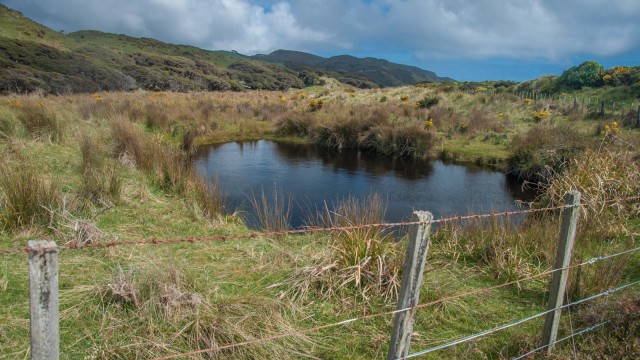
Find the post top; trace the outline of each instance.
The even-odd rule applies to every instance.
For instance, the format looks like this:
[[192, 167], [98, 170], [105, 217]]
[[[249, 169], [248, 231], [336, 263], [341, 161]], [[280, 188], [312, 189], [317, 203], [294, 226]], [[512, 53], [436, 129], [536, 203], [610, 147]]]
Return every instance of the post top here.
[[44, 240], [29, 240], [27, 244], [27, 248], [31, 250], [50, 249], [54, 249], [58, 247], [54, 241]]
[[427, 211], [413, 211], [414, 217], [417, 217], [418, 221], [421, 222], [432, 222], [433, 220], [433, 215], [431, 212]]

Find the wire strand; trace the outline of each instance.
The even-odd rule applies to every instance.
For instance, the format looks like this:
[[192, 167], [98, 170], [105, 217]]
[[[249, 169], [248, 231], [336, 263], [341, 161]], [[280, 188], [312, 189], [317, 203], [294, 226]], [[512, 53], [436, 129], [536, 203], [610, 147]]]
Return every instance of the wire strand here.
[[[615, 317], [607, 320], [597, 324], [591, 326], [573, 334], [563, 338], [555, 341], [550, 345], [554, 345], [576, 337], [583, 334], [594, 330], [599, 327], [611, 322], [620, 316]], [[537, 348], [517, 357], [516, 357], [511, 360], [520, 360], [529, 356], [548, 347], [549, 345], [545, 345]], [[575, 345], [574, 347], [574, 357], [575, 355]]]
[[447, 348], [456, 345], [473, 340], [498, 331], [512, 327], [531, 320], [545, 315], [552, 312], [589, 301], [604, 296], [612, 295], [611, 294], [636, 284], [640, 283], [640, 279], [639, 281], [632, 282], [616, 288], [610, 289], [601, 293], [567, 304], [524, 318], [507, 324], [502, 325], [474, 334], [434, 347], [418, 352], [409, 355], [398, 359], [406, 359], [411, 358]]
[[[315, 227], [308, 227], [300, 229], [276, 231], [258, 232], [236, 235], [225, 235], [194, 237], [182, 237], [161, 239], [154, 237], [146, 239], [106, 242], [83, 244], [73, 244], [54, 247], [45, 247], [34, 249], [30, 249], [26, 247], [21, 247], [10, 249], [0, 249], [0, 255], [5, 255], [21, 253], [27, 253], [31, 251], [72, 250], [78, 250], [90, 248], [96, 248], [111, 247], [127, 245], [153, 245], [173, 243], [193, 242], [224, 241], [238, 239], [244, 239], [275, 236], [282, 236], [300, 234], [310, 234], [324, 232], [332, 232], [381, 227], [386, 228], [407, 226], [424, 224], [425, 222], [417, 221], [412, 222], [400, 222], [367, 224], [339, 227], [329, 227], [325, 228]], [[523, 210], [448, 217], [433, 220], [429, 223], [442, 223], [472, 219], [476, 219], [542, 212], [564, 209], [584, 205], [565, 205]], [[621, 202], [640, 199], [640, 195], [630, 197], [600, 201], [589, 202], [591, 203], [600, 203]]]
[[[596, 261], [589, 260], [584, 262], [563, 268], [551, 270], [535, 275], [494, 286], [454, 295], [446, 297], [427, 303], [421, 304], [411, 307], [353, 318], [334, 323], [319, 326], [259, 339], [256, 339], [244, 342], [197, 350], [183, 354], [171, 355], [154, 359], [155, 360], [163, 360], [174, 359], [179, 357], [198, 354], [254, 344], [275, 340], [289, 336], [302, 335], [311, 332], [334, 327], [341, 326], [354, 322], [385, 316], [397, 314], [402, 312], [430, 307], [446, 301], [472, 295], [477, 295], [491, 291], [500, 288], [541, 277], [559, 271], [591, 264]], [[625, 251], [618, 254], [613, 254], [602, 258], [610, 258], [629, 252]]]

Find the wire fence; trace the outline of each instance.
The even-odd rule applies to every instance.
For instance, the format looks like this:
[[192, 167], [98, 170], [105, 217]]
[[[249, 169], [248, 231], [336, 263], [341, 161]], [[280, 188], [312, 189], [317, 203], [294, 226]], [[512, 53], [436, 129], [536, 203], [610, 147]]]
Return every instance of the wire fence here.
[[[59, 250], [77, 250], [101, 247], [110, 247], [130, 245], [154, 245], [174, 243], [189, 243], [209, 241], [224, 241], [234, 239], [246, 239], [267, 237], [342, 231], [356, 229], [378, 227], [420, 226], [472, 219], [478, 219], [563, 210], [576, 210], [587, 203], [578, 203], [573, 205], [568, 204], [537, 209], [449, 217], [425, 221], [367, 224], [342, 227], [322, 228], [307, 228], [291, 230], [275, 231], [223, 236], [189, 237], [157, 239], [157, 238], [78, 245], [53, 246], [48, 242], [40, 242], [23, 247], [0, 250], [0, 255], [6, 255], [27, 252], [31, 261], [35, 254], [41, 257], [50, 253], [55, 253]], [[342, 320], [331, 323], [236, 343], [226, 344], [157, 358], [154, 360], [164, 360], [182, 358], [205, 353], [218, 353], [224, 350], [257, 344], [342, 326], [361, 321], [393, 315], [395, 319], [406, 314], [415, 314], [415, 311], [459, 298], [478, 295], [502, 288], [550, 275], [565, 273], [569, 270], [592, 264], [639, 251], [640, 246], [611, 254], [598, 256], [577, 264], [564, 266], [497, 285], [460, 293], [425, 303], [419, 303], [409, 306], [400, 306], [395, 310], [376, 313]], [[553, 307], [525, 318], [521, 319], [473, 334], [427, 349], [409, 354], [407, 345], [404, 355], [391, 357], [395, 359], [403, 359], [415, 357], [462, 344], [558, 311], [602, 297], [607, 296], [640, 283], [638, 280], [571, 303]], [[571, 338], [593, 330], [613, 321], [610, 320], [594, 325], [559, 340], [554, 339], [550, 342], [519, 357], [525, 357]], [[640, 195], [625, 198], [600, 201], [601, 204], [639, 200]], [[57, 274], [57, 256], [55, 261], [46, 260], [55, 264]], [[55, 292], [57, 298], [57, 281]]]
[[[593, 300], [603, 296], [608, 296], [616, 292], [637, 284], [640, 283], [640, 280], [628, 284], [608, 290], [592, 296], [567, 304], [521, 319], [502, 325], [474, 334], [462, 338], [434, 347], [421, 351], [413, 353], [405, 357], [399, 358], [400, 359], [405, 359], [427, 354], [432, 352], [445, 349], [452, 346], [471, 341], [478, 338], [509, 328], [546, 315], [555, 311], [573, 306]], [[548, 347], [550, 345], [545, 345], [535, 350], [539, 351]], [[557, 340], [552, 343], [559, 343]]]
[[[243, 346], [248, 346], [293, 336], [304, 335], [309, 333], [336, 327], [344, 326], [356, 322], [393, 315], [413, 310], [424, 309], [448, 301], [464, 297], [486, 293], [497, 289], [506, 287], [549, 275], [559, 271], [572, 269], [591, 264], [640, 250], [640, 246], [633, 249], [627, 250], [617, 253], [593, 258], [587, 261], [564, 268], [557, 269], [546, 271], [542, 273], [497, 285], [476, 290], [457, 294], [414, 306], [390, 311], [351, 318], [332, 323], [309, 328], [305, 329], [238, 343], [217, 346], [178, 354], [170, 355], [152, 359], [155, 360], [166, 360], [207, 353], [212, 353]], [[608, 295], [633, 285], [640, 283], [640, 280], [636, 282], [622, 286], [618, 288], [608, 290], [599, 294], [556, 308], [542, 312], [527, 318], [505, 325], [476, 334], [418, 353], [412, 354], [406, 358], [413, 357], [442, 349], [478, 338], [500, 330], [508, 328], [545, 315], [555, 310], [562, 309], [595, 299], [602, 296]]]
[[[320, 233], [372, 228], [387, 228], [420, 225], [422, 221], [409, 221], [405, 222], [398, 222], [365, 224], [337, 227], [306, 227], [299, 229], [275, 231], [268, 231], [234, 235], [218, 235], [197, 237], [153, 238], [106, 242], [98, 242], [82, 244], [71, 243], [66, 245], [59, 245], [55, 247], [56, 250], [77, 250], [108, 247], [142, 245], [154, 245], [178, 243], [187, 243], [206, 242], [225, 241], [243, 239], [253, 239], [257, 238]], [[557, 206], [501, 212], [447, 217], [438, 219], [433, 219], [430, 223], [443, 223], [473, 219], [495, 218], [500, 217], [553, 211], [565, 209], [572, 206], [562, 205]], [[36, 250], [46, 251], [54, 248], [44, 246], [34, 250], [24, 246], [8, 249], [0, 249], [0, 255], [5, 255], [25, 253]], [[597, 202], [602, 204], [640, 200], [640, 195], [622, 198], [605, 200]], [[585, 202], [584, 205], [596, 202]]]

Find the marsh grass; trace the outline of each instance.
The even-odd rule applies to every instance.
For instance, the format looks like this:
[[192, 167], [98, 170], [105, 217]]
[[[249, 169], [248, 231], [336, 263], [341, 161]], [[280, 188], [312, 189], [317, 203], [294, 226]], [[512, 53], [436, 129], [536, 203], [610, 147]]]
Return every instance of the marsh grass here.
[[[588, 150], [580, 157], [572, 160], [570, 164], [564, 172], [556, 173], [550, 184], [546, 186], [539, 201], [553, 206], [562, 204], [564, 195], [568, 191], [574, 189], [580, 191], [582, 195], [581, 201], [583, 205], [585, 221], [599, 225], [592, 230], [599, 230], [605, 234], [626, 234], [625, 218], [638, 216], [640, 209], [636, 200], [630, 201], [619, 200], [612, 202], [604, 202], [613, 199], [621, 199], [632, 196], [637, 196], [640, 192], [640, 166], [631, 151], [602, 149], [601, 151]], [[607, 219], [605, 222], [598, 219]]]
[[293, 197], [285, 197], [284, 193], [280, 191], [274, 186], [271, 196], [267, 195], [263, 189], [261, 189], [260, 197], [253, 194], [249, 200], [251, 204], [256, 220], [261, 229], [271, 232], [275, 231], [288, 230], [290, 226], [291, 213], [293, 209]]
[[61, 140], [64, 134], [65, 126], [64, 122], [60, 117], [56, 110], [52, 108], [53, 105], [43, 100], [30, 100], [25, 102], [18, 108], [17, 117], [31, 137], [38, 140], [57, 142]]
[[472, 220], [461, 223], [451, 222], [443, 225], [434, 236], [434, 246], [432, 252], [437, 256], [443, 256], [456, 262], [461, 262], [466, 265], [477, 266], [487, 269], [497, 278], [506, 281], [512, 281], [537, 274], [546, 270], [553, 263], [555, 255], [558, 231], [555, 225], [559, 224], [554, 216], [551, 215], [539, 218], [531, 217], [518, 225], [513, 224], [509, 218], [494, 218], [488, 221]]
[[384, 222], [385, 204], [379, 194], [373, 194], [367, 197], [359, 198], [352, 196], [337, 202], [332, 208], [327, 203], [309, 222], [313, 226], [333, 228], [334, 227], [348, 227], [331, 235], [330, 246], [316, 265], [304, 268], [294, 276], [292, 289], [295, 296], [302, 297], [315, 293], [323, 297], [343, 296], [349, 292], [365, 300], [375, 297], [380, 297], [388, 301], [396, 298], [400, 283], [401, 262], [398, 246], [391, 232], [379, 227], [357, 227], [361, 225]]
[[3, 230], [14, 230], [38, 225], [48, 229], [55, 226], [59, 218], [62, 205], [62, 196], [54, 180], [31, 166], [26, 164], [18, 166], [3, 165], [0, 169], [0, 194], [2, 202], [0, 204], [0, 224]]
[[[451, 146], [476, 154], [495, 153], [499, 147], [503, 157], [518, 148], [561, 156], [567, 169], [585, 148], [598, 148], [600, 138], [594, 136], [594, 122], [572, 121], [558, 107], [553, 109], [553, 121], [531, 122], [531, 106], [517, 99], [466, 93], [458, 98], [456, 92], [427, 86], [352, 92], [307, 90], [307, 99], [299, 100], [296, 92], [129, 93], [101, 94], [103, 101], [97, 102], [92, 95], [33, 97], [0, 102], [0, 150], [3, 163], [0, 177], [17, 179], [12, 166], [31, 168], [32, 184], [19, 191], [24, 200], [43, 188], [50, 200], [29, 201], [41, 213], [35, 217], [11, 216], [26, 221], [18, 228], [5, 228], [5, 190], [14, 188], [1, 185], [0, 238], [4, 248], [20, 246], [32, 235], [45, 233], [58, 242], [90, 243], [104, 240], [243, 234], [250, 232], [236, 217], [220, 217], [224, 196], [216, 182], [207, 183], [183, 162], [191, 159], [193, 147], [208, 142], [280, 137], [275, 119], [291, 119], [294, 124], [283, 126], [297, 141], [334, 136], [329, 145], [362, 143], [380, 135], [383, 146], [403, 151], [408, 140], [404, 130], [418, 132], [432, 116], [434, 125], [429, 128], [437, 148]], [[70, 358], [153, 358], [217, 345], [235, 343], [338, 321], [343, 318], [392, 310], [404, 257], [403, 242], [395, 242], [392, 234], [377, 229], [337, 231], [330, 236], [315, 235], [207, 243], [130, 247], [61, 253], [61, 322], [63, 350]], [[463, 292], [501, 284], [507, 280], [550, 269], [556, 249], [559, 213], [548, 217], [532, 216], [519, 223], [491, 223], [443, 226], [433, 235], [421, 301], [430, 301]], [[417, 348], [485, 329], [487, 324], [501, 324], [505, 317], [519, 318], [540, 312], [548, 284], [544, 280], [519, 284], [487, 295], [444, 302], [434, 309], [419, 310], [412, 342]], [[193, 358], [376, 358], [384, 355], [391, 318], [367, 320], [310, 335], [248, 346]], [[0, 357], [28, 358], [28, 289], [24, 258], [7, 256], [0, 263], [0, 319]], [[627, 220], [626, 231], [598, 232], [598, 221], [580, 221], [574, 263], [634, 246], [638, 222], [630, 203], [619, 213], [615, 204], [598, 216], [607, 227]], [[538, 324], [533, 323], [438, 355], [444, 357], [510, 358], [519, 350], [537, 346]], [[591, 293], [633, 277], [637, 272], [637, 257], [620, 257], [611, 262], [599, 262], [571, 275], [570, 297]], [[367, 199], [345, 200], [320, 209], [319, 216], [308, 223], [312, 226], [338, 226], [381, 221]], [[615, 332], [596, 332], [584, 355], [613, 354], [617, 357], [638, 353], [636, 326], [626, 320], [615, 326]], [[31, 132], [19, 118], [21, 104], [41, 101], [64, 123], [62, 141], [56, 141], [50, 130]], [[80, 198], [87, 179], [106, 179], [111, 168], [122, 180], [121, 201], [110, 200], [108, 181], [98, 181], [94, 191], [98, 211], [66, 207], [60, 192], [71, 199]], [[489, 123], [501, 111], [511, 121], [499, 135], [505, 147], [483, 141], [491, 131], [491, 125], [459, 131], [476, 107]], [[414, 102], [427, 96], [439, 96], [439, 103], [429, 109], [416, 109]], [[310, 98], [323, 100], [323, 108], [313, 112], [305, 110]], [[633, 130], [623, 130], [624, 141], [640, 146]], [[160, 110], [147, 120], [148, 105]], [[603, 149], [616, 149], [620, 143], [606, 143]], [[398, 96], [407, 93], [410, 99], [403, 104]], [[94, 171], [85, 180], [84, 168]]]
[[[122, 184], [121, 170], [117, 165], [107, 159], [107, 154], [95, 137], [84, 134], [80, 141], [80, 148], [82, 156], [81, 172], [82, 176], [82, 185], [80, 191], [80, 197], [91, 204], [106, 207], [110, 207], [119, 202], [121, 198]], [[83, 207], [83, 203], [79, 206]]]

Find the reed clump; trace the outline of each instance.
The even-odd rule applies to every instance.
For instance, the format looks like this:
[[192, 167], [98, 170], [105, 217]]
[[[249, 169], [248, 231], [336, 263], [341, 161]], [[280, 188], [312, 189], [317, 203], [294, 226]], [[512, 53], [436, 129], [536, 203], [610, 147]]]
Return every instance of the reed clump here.
[[271, 196], [267, 195], [262, 188], [260, 196], [253, 195], [250, 200], [256, 220], [261, 229], [271, 232], [286, 230], [290, 229], [290, 221], [293, 208], [293, 201], [292, 197], [285, 197], [284, 193], [280, 191], [274, 186]]
[[54, 106], [42, 100], [28, 100], [21, 104], [17, 110], [17, 117], [24, 127], [29, 135], [35, 139], [39, 140], [57, 142], [61, 140], [64, 134], [65, 128], [64, 123], [56, 111], [50, 107]]
[[294, 296], [303, 297], [314, 294], [324, 297], [341, 296], [347, 293], [352, 293], [365, 300], [375, 297], [380, 297], [389, 301], [397, 297], [400, 284], [401, 262], [400, 251], [392, 233], [388, 230], [380, 227], [359, 226], [384, 222], [385, 205], [380, 195], [374, 194], [363, 198], [351, 196], [337, 203], [332, 208], [327, 204], [309, 221], [314, 226], [329, 228], [339, 227], [346, 228], [331, 234], [329, 249], [316, 264], [305, 268], [294, 275], [292, 291]]
[[63, 205], [62, 195], [55, 181], [49, 176], [27, 164], [14, 165], [6, 164], [0, 167], [0, 229], [10, 231], [38, 225], [49, 229], [55, 226], [59, 220]]

